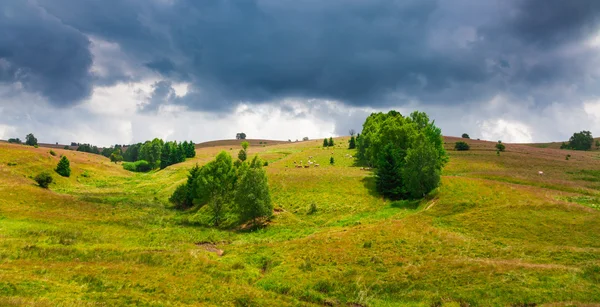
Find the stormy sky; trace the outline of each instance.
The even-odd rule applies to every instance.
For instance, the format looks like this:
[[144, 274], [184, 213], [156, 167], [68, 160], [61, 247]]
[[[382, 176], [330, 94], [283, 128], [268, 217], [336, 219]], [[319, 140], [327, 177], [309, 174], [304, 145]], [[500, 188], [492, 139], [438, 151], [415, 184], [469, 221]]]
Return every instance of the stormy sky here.
[[447, 136], [466, 132], [475, 138], [520, 142], [565, 140], [575, 131], [588, 130], [600, 137], [600, 1], [594, 0], [272, 0], [4, 0], [0, 2], [0, 139], [23, 136], [32, 131], [41, 142], [87, 142], [99, 145], [130, 143], [158, 137], [173, 140], [191, 139], [197, 142], [234, 137], [237, 132], [245, 132], [249, 138], [294, 139], [347, 135], [349, 129], [359, 130], [366, 116], [372, 112], [396, 109], [405, 115], [414, 110], [426, 111]]

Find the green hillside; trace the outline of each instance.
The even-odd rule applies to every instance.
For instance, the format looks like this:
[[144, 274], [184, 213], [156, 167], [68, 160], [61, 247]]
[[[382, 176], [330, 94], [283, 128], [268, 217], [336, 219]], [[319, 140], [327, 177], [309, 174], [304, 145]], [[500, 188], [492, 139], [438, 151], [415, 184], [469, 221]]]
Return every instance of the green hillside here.
[[[465, 139], [445, 138], [450, 157], [439, 189], [420, 202], [386, 201], [374, 191], [373, 172], [364, 170], [354, 161], [355, 150], [346, 150], [348, 137], [341, 137], [334, 148], [322, 149], [322, 140], [250, 147], [249, 153], [270, 162], [267, 171], [276, 215], [267, 227], [253, 232], [238, 228], [218, 229], [203, 226], [194, 210], [184, 212], [172, 209], [167, 200], [177, 186], [185, 181], [188, 168], [208, 162], [222, 149], [236, 156], [240, 146], [199, 147], [195, 158], [149, 173], [131, 173], [100, 155], [56, 149], [57, 156], [50, 155], [47, 149], [0, 143], [0, 306], [112, 306], [133, 305], [156, 306], [323, 306], [532, 306], [541, 304], [564, 306], [600, 304], [600, 154], [506, 144], [506, 151], [497, 156], [493, 142], [466, 140], [472, 147], [470, 151], [454, 152], [454, 142]], [[55, 175], [49, 190], [38, 187], [31, 177], [55, 167], [61, 154], [71, 161], [72, 174], [68, 179]], [[294, 163], [311, 157], [322, 165], [318, 168], [296, 169]], [[332, 155], [336, 165], [327, 163]], [[309, 210], [313, 203], [318, 210]]]

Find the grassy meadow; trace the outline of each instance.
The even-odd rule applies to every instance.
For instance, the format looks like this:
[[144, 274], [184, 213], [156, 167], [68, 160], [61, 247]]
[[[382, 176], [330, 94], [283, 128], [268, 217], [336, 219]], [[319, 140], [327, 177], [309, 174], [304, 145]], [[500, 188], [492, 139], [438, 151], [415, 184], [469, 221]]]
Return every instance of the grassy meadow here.
[[[197, 157], [152, 173], [131, 173], [100, 155], [57, 149], [52, 156], [47, 149], [0, 143], [0, 306], [310, 306], [600, 306], [600, 151], [578, 152], [506, 143], [506, 151], [497, 156], [493, 142], [469, 140], [471, 151], [455, 152], [452, 147], [458, 138], [446, 137], [450, 158], [439, 189], [421, 201], [388, 201], [375, 193], [373, 172], [360, 169], [347, 146], [348, 137], [340, 137], [333, 148], [322, 149], [322, 140], [249, 147], [250, 158], [255, 154], [269, 162], [267, 169], [275, 213], [267, 228], [253, 231], [226, 226], [220, 229], [207, 227], [202, 213], [205, 208], [177, 211], [167, 201], [177, 186], [185, 181], [188, 168], [208, 162], [222, 149], [236, 157], [240, 146], [231, 145], [197, 148]], [[53, 172], [54, 181], [48, 190], [38, 187], [31, 178], [43, 170], [53, 170], [63, 154], [71, 161], [72, 176], [64, 179]], [[320, 164], [320, 168], [296, 169], [293, 162], [307, 161], [310, 155]], [[328, 164], [331, 156], [336, 160], [334, 165]]]

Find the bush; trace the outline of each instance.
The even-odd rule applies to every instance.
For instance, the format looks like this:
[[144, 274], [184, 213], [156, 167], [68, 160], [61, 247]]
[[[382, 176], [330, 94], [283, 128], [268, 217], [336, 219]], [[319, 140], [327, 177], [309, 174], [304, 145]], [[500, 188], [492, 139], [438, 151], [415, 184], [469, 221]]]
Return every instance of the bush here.
[[269, 165], [268, 161], [265, 161], [263, 165], [264, 166], [268, 166]]
[[65, 145], [63, 149], [68, 150], [70, 150], [70, 147], [66, 145], [66, 147]]
[[466, 142], [460, 141], [455, 143], [455, 150], [460, 151], [466, 151], [470, 149], [470, 147]]
[[139, 160], [135, 162], [127, 162], [123, 163], [123, 168], [129, 171], [136, 172], [147, 172], [151, 170], [152, 170], [152, 168], [148, 162], [144, 160]]
[[470, 139], [470, 137], [467, 133], [463, 133], [462, 136], [462, 138]]
[[334, 157], [330, 157], [330, 164], [333, 165], [334, 165], [335, 161], [334, 162]]
[[56, 169], [55, 170], [58, 174], [64, 177], [69, 177], [71, 172], [70, 165], [70, 163], [66, 156], [63, 156], [57, 165]]
[[48, 188], [49, 184], [52, 183], [53, 179], [49, 172], [43, 172], [39, 174], [33, 179], [38, 183], [38, 185], [43, 188]]
[[49, 152], [52, 156], [56, 156], [56, 153], [52, 150], [49, 151]]
[[317, 212], [318, 208], [317, 210], [317, 205], [315, 203], [311, 203], [308, 208], [307, 211], [307, 215], [311, 215]]

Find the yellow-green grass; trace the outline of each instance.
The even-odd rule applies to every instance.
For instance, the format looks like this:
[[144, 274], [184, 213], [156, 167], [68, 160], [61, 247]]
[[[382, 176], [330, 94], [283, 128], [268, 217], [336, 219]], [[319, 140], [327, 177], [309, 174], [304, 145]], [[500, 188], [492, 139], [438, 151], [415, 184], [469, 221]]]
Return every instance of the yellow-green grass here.
[[[186, 180], [187, 170], [196, 163], [203, 165], [223, 149], [235, 156], [241, 147], [230, 145], [197, 149], [197, 158], [146, 174], [128, 172], [102, 156], [56, 149], [57, 156], [50, 155], [47, 149], [0, 143], [0, 305], [68, 306], [127, 305], [169, 306], [190, 305], [282, 306], [313, 305], [412, 306], [507, 305], [532, 303], [566, 305], [600, 304], [600, 161], [594, 152], [569, 152], [573, 156], [567, 161], [563, 150], [507, 144], [506, 151], [497, 156], [492, 142], [467, 140], [473, 150], [462, 152], [451, 150], [458, 138], [445, 138], [451, 159], [444, 171], [441, 187], [424, 200], [389, 202], [375, 193], [372, 173], [360, 169], [347, 146], [348, 137], [336, 138], [335, 148], [321, 148], [322, 140], [250, 147], [250, 157], [257, 153], [265, 161], [276, 215], [266, 228], [250, 232], [233, 227], [218, 229], [204, 226], [202, 208], [182, 212], [172, 209], [167, 200], [175, 188]], [[71, 159], [72, 175], [66, 179], [53, 172], [54, 182], [48, 190], [37, 187], [31, 178], [43, 170], [52, 171], [62, 154]], [[293, 162], [306, 164], [310, 155], [321, 167], [296, 169]], [[318, 208], [315, 213], [308, 211], [312, 203]], [[333, 155], [336, 164], [328, 164]]]

